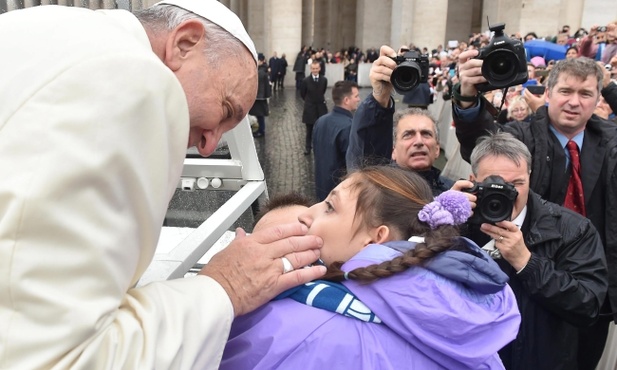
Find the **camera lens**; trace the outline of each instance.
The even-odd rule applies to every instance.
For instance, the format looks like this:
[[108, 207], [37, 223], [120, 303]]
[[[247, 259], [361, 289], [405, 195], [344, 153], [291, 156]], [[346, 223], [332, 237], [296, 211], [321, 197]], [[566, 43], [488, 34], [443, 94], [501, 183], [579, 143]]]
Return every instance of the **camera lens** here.
[[502, 221], [510, 218], [512, 214], [513, 206], [512, 200], [503, 194], [499, 193], [493, 193], [484, 198], [479, 205], [479, 211], [482, 216], [487, 222], [494, 223]]
[[421, 73], [419, 68], [416, 63], [404, 62], [397, 66], [392, 73], [391, 78], [391, 82], [396, 91], [400, 94], [408, 91], [412, 89], [418, 85], [420, 81], [420, 77]]
[[518, 58], [512, 51], [502, 49], [491, 52], [485, 59], [482, 66], [482, 75], [496, 88], [503, 88], [512, 85], [512, 82], [516, 79], [517, 75], [516, 65], [518, 64]]

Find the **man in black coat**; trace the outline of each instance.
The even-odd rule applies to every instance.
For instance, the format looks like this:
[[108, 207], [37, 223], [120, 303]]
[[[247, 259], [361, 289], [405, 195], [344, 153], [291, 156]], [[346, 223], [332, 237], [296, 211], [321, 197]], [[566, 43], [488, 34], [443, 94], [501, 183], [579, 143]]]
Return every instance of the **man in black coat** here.
[[255, 102], [249, 111], [249, 114], [256, 117], [259, 125], [258, 130], [252, 134], [255, 137], [263, 137], [265, 134], [265, 117], [269, 115], [269, 107], [268, 100], [271, 96], [271, 87], [268, 75], [268, 65], [266, 64], [265, 57], [262, 53], [258, 53], [258, 89]]
[[[577, 358], [579, 328], [587, 326], [597, 319], [608, 288], [607, 268], [601, 238], [590, 220], [573, 211], [542, 199], [530, 189], [530, 168], [532, 164], [532, 157], [526, 145], [508, 133], [500, 132], [483, 138], [476, 146], [471, 155], [472, 181], [483, 182], [490, 176], [500, 176], [515, 187], [517, 193], [510, 219], [494, 223], [470, 224], [468, 236], [493, 256], [500, 267], [509, 277], [509, 285], [514, 292], [521, 315], [521, 325], [516, 339], [502, 349], [499, 354], [507, 370], [551, 369], [579, 369]], [[488, 203], [470, 194], [470, 200], [476, 203], [474, 217], [479, 215], [496, 216], [493, 208], [487, 207]], [[470, 181], [461, 180], [454, 185], [455, 190], [469, 188], [474, 184]], [[493, 199], [507, 199], [492, 195]]]
[[306, 51], [307, 47], [303, 47], [301, 51], [297, 54], [296, 59], [293, 66], [293, 70], [295, 73], [296, 89], [299, 90], [301, 89], [302, 83], [305, 77], [305, 68], [307, 61]]
[[346, 173], [345, 157], [349, 141], [349, 135], [353, 117], [352, 112], [356, 110], [360, 101], [357, 83], [350, 81], [337, 81], [332, 88], [332, 96], [335, 106], [332, 112], [322, 116], [317, 120], [313, 129], [313, 139], [316, 193], [318, 201], [323, 201], [327, 197], [331, 190], [335, 188]]
[[302, 121], [306, 126], [306, 137], [304, 154], [309, 155], [312, 148], [312, 139], [313, 127], [317, 119], [328, 112], [327, 106], [325, 100], [325, 94], [327, 87], [327, 79], [319, 74], [320, 70], [320, 65], [319, 61], [313, 61], [310, 68], [311, 74], [304, 79], [300, 91], [301, 96], [304, 101], [304, 108], [302, 117]]
[[[531, 122], [510, 122], [502, 126], [503, 130], [511, 133], [528, 147], [533, 157], [530, 182], [531, 189], [547, 200], [563, 206], [571, 173], [570, 155], [565, 146], [569, 140], [576, 142], [580, 152], [580, 170], [586, 214], [598, 231], [604, 244], [609, 271], [609, 284], [608, 299], [604, 302], [599, 320], [589, 328], [581, 329], [577, 360], [579, 369], [594, 369], [601, 358], [607, 336], [610, 319], [617, 320], [617, 228], [608, 226], [617, 218], [617, 206], [614, 193], [617, 186], [614, 170], [617, 159], [617, 126], [596, 116], [593, 112], [599, 99], [603, 80], [603, 71], [593, 60], [586, 58], [576, 58], [559, 61], [551, 71], [545, 96], [549, 106], [539, 108]], [[476, 85], [487, 81], [481, 74], [482, 60], [474, 58], [478, 52], [469, 50], [459, 56], [459, 76], [461, 83], [453, 89], [453, 116], [462, 156], [466, 161], [478, 138], [498, 129], [492, 117], [486, 110], [487, 101], [478, 97]]]
[[273, 90], [276, 90], [277, 86], [276, 82], [278, 78], [280, 71], [281, 65], [280, 58], [278, 58], [277, 53], [275, 50], [272, 57], [269, 60], [268, 64], [270, 71], [270, 81], [272, 82], [273, 86]]

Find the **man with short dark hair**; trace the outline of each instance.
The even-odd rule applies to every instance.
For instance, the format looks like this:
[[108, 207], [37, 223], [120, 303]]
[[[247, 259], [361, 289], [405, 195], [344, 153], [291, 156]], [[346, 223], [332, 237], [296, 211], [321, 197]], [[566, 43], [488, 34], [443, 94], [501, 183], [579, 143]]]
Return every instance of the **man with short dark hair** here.
[[327, 87], [327, 77], [320, 75], [321, 67], [319, 60], [313, 60], [310, 67], [311, 74], [304, 79], [299, 93], [304, 101], [304, 108], [302, 117], [302, 121], [306, 127], [305, 146], [304, 155], [309, 155], [312, 148], [312, 141], [313, 127], [318, 118], [327, 113], [328, 109], [325, 100], [325, 94]]
[[380, 50], [380, 56], [371, 67], [369, 75], [373, 91], [360, 105], [354, 117], [350, 134], [350, 141], [346, 156], [347, 169], [353, 169], [368, 164], [386, 164], [394, 162], [400, 167], [416, 171], [426, 179], [435, 196], [449, 189], [454, 182], [449, 179], [441, 176], [441, 171], [433, 165], [440, 154], [439, 135], [435, 120], [428, 111], [416, 108], [406, 109], [394, 117], [395, 107], [394, 100], [391, 96], [394, 89], [390, 81], [390, 76], [397, 63], [390, 58], [397, 55], [393, 49], [387, 46], [382, 46]]
[[358, 86], [354, 81], [337, 81], [332, 89], [332, 98], [335, 105], [332, 112], [320, 117], [315, 124], [313, 131], [313, 139], [316, 195], [319, 201], [323, 201], [338, 184], [347, 171], [345, 157], [349, 142], [349, 135], [351, 127], [353, 114], [360, 102]]

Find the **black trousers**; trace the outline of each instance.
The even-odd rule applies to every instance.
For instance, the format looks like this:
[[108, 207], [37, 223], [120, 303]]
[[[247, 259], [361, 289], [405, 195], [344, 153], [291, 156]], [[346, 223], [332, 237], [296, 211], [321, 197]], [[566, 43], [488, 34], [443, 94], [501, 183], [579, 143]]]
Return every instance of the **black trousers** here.
[[312, 144], [313, 128], [314, 125], [312, 124], [305, 124], [306, 128], [306, 132], [305, 149], [306, 152], [310, 152], [312, 148]]
[[596, 323], [589, 327], [579, 329], [578, 352], [578, 370], [595, 370], [602, 356], [604, 348], [606, 343], [610, 321], [610, 317], [602, 316]]

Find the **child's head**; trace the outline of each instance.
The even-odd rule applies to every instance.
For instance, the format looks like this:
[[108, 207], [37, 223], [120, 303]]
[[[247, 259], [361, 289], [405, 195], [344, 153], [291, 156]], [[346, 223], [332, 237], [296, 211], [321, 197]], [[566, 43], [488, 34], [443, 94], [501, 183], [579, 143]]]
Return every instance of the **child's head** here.
[[298, 220], [298, 216], [301, 214], [312, 205], [312, 201], [303, 195], [298, 193], [293, 192], [287, 194], [279, 195], [271, 198], [262, 206], [260, 211], [256, 218], [257, 219], [252, 232], [256, 232], [270, 227], [286, 223], [291, 223]]
[[[323, 240], [324, 244], [321, 250], [321, 258], [328, 267], [328, 272], [324, 278], [336, 281], [346, 278], [363, 281], [370, 281], [404, 271], [410, 267], [422, 264], [444, 251], [458, 247], [453, 238], [459, 235], [457, 225], [465, 221], [471, 213], [471, 208], [464, 194], [453, 191], [445, 193], [434, 201], [430, 187], [422, 177], [413, 171], [390, 166], [375, 166], [365, 168], [351, 174], [329, 194], [326, 200], [313, 206], [299, 217], [300, 221], [309, 227], [309, 234], [319, 235]], [[412, 236], [424, 237], [425, 241], [401, 256], [379, 264], [356, 269], [345, 275], [340, 269], [343, 264], [369, 244], [382, 244], [389, 241], [408, 239]], [[445, 208], [452, 208], [452, 204], [457, 203], [459, 209], [454, 211], [455, 215], [444, 209], [442, 202], [451, 204]], [[444, 223], [444, 212], [449, 215], [450, 220]], [[444, 195], [448, 195], [442, 200], [438, 199]], [[424, 221], [419, 221], [418, 213]]]
[[319, 235], [323, 240], [324, 244], [321, 250], [321, 258], [327, 266], [337, 262], [345, 262], [370, 243], [382, 243], [394, 240], [405, 240], [414, 235], [425, 235], [430, 229], [428, 225], [418, 220], [418, 213], [427, 204], [433, 201], [432, 191], [426, 181], [415, 172], [390, 166], [374, 166], [364, 168], [347, 176], [345, 180], [335, 188], [323, 202], [314, 205], [300, 216], [300, 221], [309, 227], [309, 234]]

